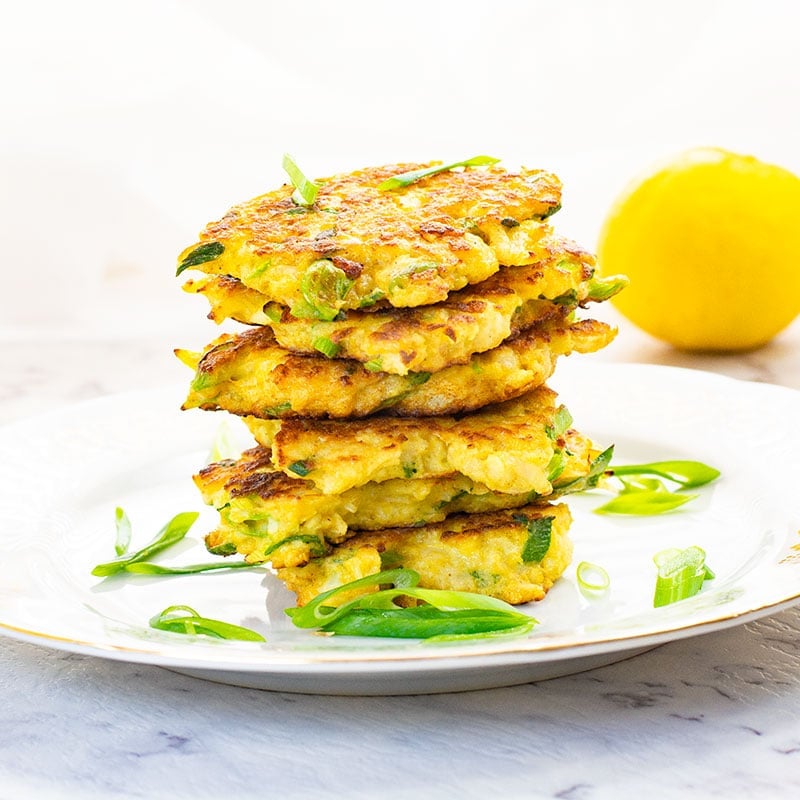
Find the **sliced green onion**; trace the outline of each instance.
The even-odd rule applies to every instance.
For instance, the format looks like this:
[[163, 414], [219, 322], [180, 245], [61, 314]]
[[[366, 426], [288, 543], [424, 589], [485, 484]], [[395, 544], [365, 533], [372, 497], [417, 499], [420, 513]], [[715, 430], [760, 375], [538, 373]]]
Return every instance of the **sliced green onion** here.
[[610, 578], [607, 571], [601, 566], [590, 562], [582, 561], [576, 566], [576, 577], [579, 587], [584, 590], [591, 592], [605, 592], [610, 586]]
[[373, 372], [379, 372], [383, 370], [382, 360], [381, 356], [367, 361], [363, 365], [366, 370]]
[[292, 463], [287, 469], [300, 477], [306, 477], [310, 472], [312, 468], [311, 462], [304, 460], [300, 460]]
[[[512, 606], [495, 598], [472, 593], [418, 588], [419, 574], [412, 570], [400, 568], [374, 574], [322, 593], [302, 608], [286, 608], [286, 613], [297, 627], [319, 629], [326, 632], [350, 635], [432, 639], [473, 638], [491, 635], [528, 633], [537, 621], [515, 610]], [[364, 589], [368, 592], [338, 606], [326, 605], [338, 595]], [[407, 608], [396, 605], [398, 597], [422, 601], [423, 605]], [[387, 585], [394, 587], [370, 592], [375, 587]]]
[[640, 491], [624, 492], [606, 503], [594, 509], [595, 513], [606, 514], [640, 515], [644, 516], [660, 514], [676, 509], [693, 499], [698, 495], [677, 493], [659, 490]]
[[313, 342], [313, 348], [324, 355], [329, 358], [334, 358], [341, 352], [341, 346], [326, 336], [322, 336], [316, 338]]
[[312, 263], [305, 272], [301, 280], [300, 289], [306, 304], [299, 304], [292, 307], [291, 312], [295, 317], [319, 319], [325, 321], [333, 320], [338, 314], [343, 302], [353, 285], [354, 281], [348, 278], [344, 271], [334, 265], [331, 261], [322, 259]]
[[312, 181], [306, 177], [289, 154], [284, 154], [282, 164], [283, 168], [288, 175], [295, 188], [292, 199], [296, 206], [311, 206], [315, 202], [319, 187]]
[[217, 620], [200, 616], [193, 608], [183, 605], [172, 605], [150, 619], [149, 623], [152, 628], [164, 631], [190, 635], [202, 635], [220, 639], [259, 642], [266, 642], [265, 638], [260, 634], [248, 628]]
[[201, 264], [215, 260], [224, 252], [224, 245], [219, 242], [208, 242], [200, 245], [193, 249], [180, 263], [176, 271], [176, 276], [180, 275], [186, 269], [197, 266]]
[[130, 521], [125, 511], [118, 506], [115, 510], [115, 524], [116, 528], [115, 549], [117, 556], [122, 556], [127, 553], [131, 539], [132, 529]]
[[547, 553], [550, 547], [552, 534], [553, 517], [530, 518], [524, 515], [513, 515], [513, 520], [526, 525], [528, 536], [522, 552], [522, 562], [527, 563], [539, 563]]
[[588, 290], [587, 301], [602, 302], [609, 299], [617, 294], [629, 285], [629, 279], [623, 275], [616, 275], [605, 277], [594, 277], [589, 281]]
[[706, 552], [698, 546], [691, 546], [682, 550], [675, 548], [661, 551], [655, 555], [653, 560], [657, 568], [657, 575], [653, 605], [659, 607], [683, 600], [700, 592], [704, 582], [714, 578], [714, 574], [705, 564]]
[[378, 186], [378, 191], [388, 191], [408, 186], [428, 176], [461, 167], [484, 166], [498, 163], [501, 159], [481, 155], [466, 160], [438, 166], [415, 170], [399, 174], [384, 181]]
[[232, 430], [229, 421], [224, 418], [217, 428], [209, 455], [209, 461], [213, 463], [218, 461], [238, 459], [241, 453], [241, 449], [237, 447], [233, 439]]
[[264, 564], [255, 564], [242, 561], [232, 561], [228, 562], [218, 562], [197, 564], [175, 567], [170, 567], [150, 562], [134, 562], [124, 567], [124, 572], [133, 574], [152, 575], [188, 575], [220, 570], [227, 570], [263, 568]]
[[105, 577], [125, 571], [128, 566], [136, 562], [146, 561], [154, 555], [163, 551], [182, 540], [199, 516], [198, 512], [183, 512], [172, 518], [159, 532], [153, 540], [143, 548], [133, 553], [121, 556], [111, 561], [99, 564], [92, 570], [91, 574], [100, 577]]
[[545, 426], [545, 432], [547, 436], [551, 441], [555, 441], [562, 437], [572, 425], [573, 419], [569, 411], [565, 406], [561, 405], [556, 411], [552, 425]]
[[720, 471], [715, 468], [701, 462], [689, 460], [671, 460], [640, 464], [617, 466], [612, 467], [613, 474], [617, 476], [630, 475], [653, 475], [665, 478], [678, 484], [683, 488], [695, 488], [712, 482], [720, 476]]

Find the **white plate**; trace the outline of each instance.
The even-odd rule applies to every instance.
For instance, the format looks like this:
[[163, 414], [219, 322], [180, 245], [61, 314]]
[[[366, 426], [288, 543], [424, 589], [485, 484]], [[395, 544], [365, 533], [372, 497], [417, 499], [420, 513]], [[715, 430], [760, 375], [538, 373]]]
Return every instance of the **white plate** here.
[[[800, 426], [800, 392], [773, 386], [741, 382], [696, 371], [651, 366], [590, 363], [579, 357], [562, 363], [551, 383], [571, 410], [577, 426], [601, 445], [616, 444], [615, 463], [692, 458], [718, 466], [724, 475], [682, 510], [654, 518], [605, 517], [591, 512], [604, 498], [594, 493], [569, 498], [574, 518], [575, 564], [584, 560], [603, 565], [611, 576], [611, 590], [599, 600], [582, 596], [571, 568], [542, 602], [526, 607], [541, 623], [528, 638], [449, 644], [320, 636], [293, 628], [282, 610], [292, 599], [271, 574], [261, 570], [174, 577], [92, 578], [91, 566], [113, 556], [115, 506], [124, 507], [133, 522], [134, 548], [146, 542], [177, 511], [203, 510], [186, 546], [163, 556], [167, 563], [207, 561], [201, 535], [214, 525], [216, 512], [203, 508], [190, 476], [205, 460], [222, 415], [178, 411], [184, 387], [113, 396], [5, 427], [0, 442], [0, 503], [3, 508], [0, 571], [0, 632], [29, 642], [101, 657], [154, 664], [220, 682], [284, 691], [347, 694], [414, 694], [504, 686], [562, 675], [616, 661], [670, 640], [737, 624], [791, 605], [800, 599]], [[695, 597], [664, 608], [653, 609], [654, 553], [664, 548], [694, 545], [702, 546], [717, 577]], [[171, 604], [189, 604], [202, 614], [259, 629], [269, 640], [264, 645], [197, 639], [150, 630], [148, 618]]]

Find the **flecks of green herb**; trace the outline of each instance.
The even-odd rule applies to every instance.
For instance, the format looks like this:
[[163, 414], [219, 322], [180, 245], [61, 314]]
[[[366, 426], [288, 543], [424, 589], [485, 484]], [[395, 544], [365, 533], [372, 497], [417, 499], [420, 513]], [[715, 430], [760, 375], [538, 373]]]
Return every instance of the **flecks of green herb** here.
[[522, 562], [527, 563], [537, 563], [542, 560], [550, 548], [552, 533], [553, 517], [548, 516], [532, 519], [524, 515], [520, 514], [512, 517], [516, 521], [525, 525], [528, 533], [528, 537], [522, 552]]
[[289, 154], [284, 154], [282, 164], [283, 168], [286, 172], [295, 188], [292, 199], [296, 206], [311, 206], [315, 202], [319, 187], [312, 181], [306, 177]]
[[[320, 594], [304, 607], [286, 609], [286, 613], [297, 627], [318, 629], [324, 632], [351, 635], [444, 640], [527, 633], [535, 626], [536, 620], [521, 613], [508, 604], [488, 596], [466, 592], [424, 589], [418, 587], [419, 575], [412, 570], [400, 568], [377, 573]], [[360, 595], [338, 606], [325, 605], [339, 594], [371, 589], [377, 586], [393, 587]], [[424, 603], [412, 608], [400, 607], [394, 602], [400, 598], [408, 598]]]
[[705, 564], [706, 552], [698, 546], [691, 546], [683, 550], [675, 548], [661, 551], [653, 557], [657, 568], [657, 575], [653, 606], [659, 607], [685, 599], [698, 593], [706, 580], [714, 579], [714, 574]]
[[430, 378], [432, 373], [428, 372], [411, 372], [406, 377], [407, 382], [412, 386], [419, 386], [425, 384]]
[[145, 561], [157, 554], [167, 549], [183, 539], [200, 514], [196, 512], [184, 512], [175, 516], [161, 529], [153, 540], [143, 548], [133, 553], [123, 555], [111, 561], [99, 564], [93, 568], [91, 574], [98, 577], [106, 577], [125, 571], [130, 564]]
[[115, 547], [115, 551], [118, 557], [126, 554], [130, 545], [132, 530], [131, 523], [125, 511], [118, 506], [115, 510], [115, 524], [116, 530]]
[[158, 630], [190, 635], [202, 635], [220, 639], [256, 642], [266, 642], [265, 638], [260, 634], [248, 628], [217, 620], [200, 616], [193, 608], [183, 605], [172, 605], [150, 619], [149, 623], [151, 627]]
[[377, 357], [363, 363], [364, 368], [371, 372], [380, 372], [383, 368], [382, 361], [382, 357]]
[[411, 463], [404, 463], [402, 467], [404, 477], [408, 479], [413, 477], [417, 472], [417, 468], [415, 464]]
[[298, 460], [289, 465], [288, 470], [301, 477], [307, 476], [310, 472], [312, 468], [311, 462], [304, 460]]
[[197, 266], [201, 264], [215, 260], [224, 252], [224, 245], [219, 242], [206, 242], [193, 249], [179, 264], [176, 271], [176, 276], [180, 275], [186, 269]]
[[428, 176], [461, 167], [484, 166], [496, 164], [500, 159], [482, 155], [462, 161], [411, 171], [394, 176], [382, 182], [378, 187], [379, 191], [389, 191], [408, 186]]

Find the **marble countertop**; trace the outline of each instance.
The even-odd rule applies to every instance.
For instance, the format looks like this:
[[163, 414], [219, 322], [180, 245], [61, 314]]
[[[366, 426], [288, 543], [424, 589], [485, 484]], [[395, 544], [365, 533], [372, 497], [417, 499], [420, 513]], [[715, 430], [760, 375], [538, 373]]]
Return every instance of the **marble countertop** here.
[[[279, 797], [288, 798], [537, 797], [593, 800], [623, 796], [796, 798], [800, 789], [800, 608], [796, 607], [745, 625], [674, 642], [610, 666], [576, 675], [510, 688], [428, 696], [370, 698], [313, 696], [265, 692], [205, 682], [151, 666], [108, 661], [4, 639], [0, 648], [0, 798], [157, 798]], [[128, 389], [133, 375], [138, 385], [155, 386], [185, 378], [163, 338], [57, 340], [20, 335], [3, 341], [4, 368], [0, 391], [0, 421], [5, 422], [59, 405]], [[682, 355], [625, 326], [617, 342], [597, 358], [678, 365], [800, 388], [800, 322], [762, 350], [737, 356]]]

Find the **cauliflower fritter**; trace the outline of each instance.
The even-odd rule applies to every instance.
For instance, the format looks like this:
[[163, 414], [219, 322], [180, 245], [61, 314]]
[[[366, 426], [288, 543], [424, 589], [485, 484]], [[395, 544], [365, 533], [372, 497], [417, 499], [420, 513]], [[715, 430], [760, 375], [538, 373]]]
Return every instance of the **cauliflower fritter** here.
[[442, 522], [417, 527], [362, 533], [337, 546], [327, 555], [315, 558], [303, 566], [280, 568], [276, 574], [296, 596], [298, 606], [305, 605], [320, 593], [385, 569], [403, 567], [415, 570], [420, 576], [419, 587], [474, 592], [492, 596], [513, 604], [520, 604], [542, 599], [568, 566], [572, 556], [572, 544], [568, 534], [571, 518], [567, 505], [526, 505], [516, 510], [453, 516]]
[[[364, 484], [337, 495], [323, 494], [311, 481], [288, 476], [272, 467], [270, 450], [258, 447], [245, 452], [239, 460], [218, 462], [206, 467], [193, 477], [205, 502], [216, 507], [220, 514], [220, 526], [206, 537], [206, 545], [211, 552], [224, 555], [238, 552], [252, 562], [270, 562], [274, 567], [295, 566], [327, 552], [330, 545], [344, 541], [360, 530], [376, 530], [399, 527], [406, 528], [444, 520], [449, 515], [459, 513], [471, 514], [523, 506], [539, 498], [538, 492], [503, 493], [489, 490], [485, 485], [458, 473], [432, 478], [408, 479], [402, 478]], [[560, 485], [571, 484], [575, 477], [588, 476], [595, 453], [577, 433], [566, 438], [563, 469], [554, 480], [549, 497], [557, 494]], [[562, 470], [559, 462], [552, 468]]]
[[304, 320], [293, 317], [288, 307], [269, 302], [265, 296], [229, 276], [209, 276], [185, 283], [184, 290], [205, 295], [211, 307], [210, 318], [219, 323], [228, 318], [250, 325], [269, 325], [280, 345], [295, 352], [349, 358], [379, 366], [381, 371], [402, 375], [417, 371], [434, 372], [454, 364], [465, 364], [474, 353], [489, 351], [508, 338], [556, 314], [565, 314], [590, 298], [590, 288], [595, 266], [593, 257], [573, 243], [550, 235], [541, 244], [547, 252], [547, 258], [532, 265], [503, 268], [481, 283], [450, 294], [445, 301], [423, 308], [340, 312], [334, 320]]
[[340, 309], [359, 309], [381, 302], [400, 308], [427, 305], [444, 300], [449, 292], [486, 279], [502, 265], [522, 265], [540, 260], [539, 243], [550, 227], [542, 221], [560, 208], [561, 186], [557, 178], [546, 171], [523, 169], [515, 173], [497, 166], [445, 171], [422, 179], [406, 187], [388, 191], [378, 189], [382, 181], [406, 171], [429, 167], [435, 163], [390, 165], [364, 169], [323, 179], [313, 206], [296, 205], [292, 199], [293, 187], [287, 185], [230, 209], [221, 220], [208, 225], [197, 243], [180, 254], [178, 272], [192, 267], [214, 275], [230, 275], [274, 301], [288, 305], [296, 317], [332, 319]]
[[264, 420], [248, 417], [244, 419], [259, 445], [271, 448], [273, 466], [290, 476], [308, 478], [324, 494], [337, 494], [370, 481], [378, 482], [398, 478], [433, 478], [459, 473], [483, 484], [493, 491], [514, 493], [534, 491], [541, 495], [550, 494], [554, 459], [566, 448], [580, 457], [591, 449], [590, 443], [576, 431], [570, 431], [568, 446], [566, 436], [571, 420], [566, 408], [556, 405], [556, 394], [548, 388], [540, 387], [521, 397], [459, 417], [449, 416], [418, 418], [369, 418], [362, 420]]
[[197, 370], [183, 408], [222, 409], [239, 415], [263, 418], [360, 418], [379, 412], [394, 416], [428, 416], [462, 413], [519, 396], [543, 384], [552, 375], [558, 357], [572, 352], [587, 353], [597, 351], [614, 339], [616, 329], [595, 319], [536, 326], [487, 352], [473, 356], [467, 364], [448, 367], [435, 373], [416, 372], [401, 376], [375, 371], [354, 360], [295, 354], [279, 346], [269, 328], [253, 328], [238, 335], [226, 334], [213, 341], [203, 354], [175, 351], [182, 360]]

